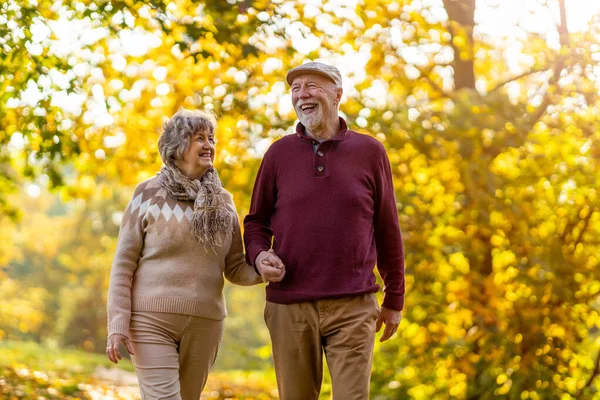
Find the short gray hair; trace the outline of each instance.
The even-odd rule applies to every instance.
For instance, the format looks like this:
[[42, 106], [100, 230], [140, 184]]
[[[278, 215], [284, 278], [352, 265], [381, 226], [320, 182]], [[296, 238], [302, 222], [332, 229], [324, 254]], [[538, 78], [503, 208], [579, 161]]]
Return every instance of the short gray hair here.
[[190, 139], [194, 134], [199, 133], [214, 134], [217, 122], [214, 114], [205, 111], [197, 110], [189, 110], [182, 107], [168, 120], [163, 125], [163, 131], [158, 142], [158, 149], [164, 164], [174, 165], [174, 161], [182, 158], [183, 154], [190, 144]]

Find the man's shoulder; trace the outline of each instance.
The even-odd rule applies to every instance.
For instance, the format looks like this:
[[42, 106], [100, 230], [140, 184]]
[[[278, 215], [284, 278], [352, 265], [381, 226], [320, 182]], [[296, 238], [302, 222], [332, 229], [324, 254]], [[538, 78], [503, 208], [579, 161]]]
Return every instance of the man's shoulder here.
[[265, 154], [265, 156], [269, 156], [272, 157], [284, 150], [293, 148], [297, 142], [297, 138], [296, 134], [288, 134], [276, 140], [270, 145]]
[[296, 142], [297, 137], [297, 133], [290, 133], [285, 135], [274, 141], [271, 145], [271, 147], [286, 146]]
[[385, 148], [381, 142], [373, 136], [366, 134], [357, 132], [352, 130], [347, 130], [350, 139], [354, 142], [359, 145], [363, 148], [367, 147], [368, 149], [375, 150], [381, 152], [381, 151], [385, 152]]

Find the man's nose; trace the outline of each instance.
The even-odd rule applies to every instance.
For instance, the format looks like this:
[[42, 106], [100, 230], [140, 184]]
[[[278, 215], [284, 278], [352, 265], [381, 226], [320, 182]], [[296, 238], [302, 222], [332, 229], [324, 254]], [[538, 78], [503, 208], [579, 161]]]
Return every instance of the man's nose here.
[[309, 93], [306, 87], [300, 87], [298, 91], [298, 97], [300, 98], [304, 98], [309, 97]]

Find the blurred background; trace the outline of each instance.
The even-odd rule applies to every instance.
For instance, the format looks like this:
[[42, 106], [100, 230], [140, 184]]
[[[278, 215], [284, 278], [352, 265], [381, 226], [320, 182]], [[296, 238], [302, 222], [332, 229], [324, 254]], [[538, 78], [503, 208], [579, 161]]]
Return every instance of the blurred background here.
[[[219, 120], [216, 164], [226, 188], [232, 192], [241, 218], [247, 213], [253, 181], [262, 155], [272, 142], [292, 131], [296, 119], [284, 77], [287, 70], [309, 59], [336, 64], [345, 79], [341, 112], [353, 129], [373, 135], [386, 146], [393, 170], [399, 216], [407, 251], [407, 299], [399, 334], [382, 345], [377, 343], [372, 378], [372, 399], [600, 399], [600, 0], [270, 0], [95, 0], [1, 0], [0, 5], [0, 373], [0, 395], [8, 399], [139, 399], [131, 364], [124, 361], [114, 370], [103, 354], [106, 341], [106, 293], [121, 215], [137, 183], [155, 174], [161, 166], [156, 144], [163, 122], [181, 106], [215, 111]], [[275, 399], [276, 393], [268, 335], [263, 321], [264, 287], [237, 288], [227, 284], [228, 315], [224, 343], [204, 397], [219, 399]], [[322, 399], [330, 398], [330, 383], [325, 380]]]

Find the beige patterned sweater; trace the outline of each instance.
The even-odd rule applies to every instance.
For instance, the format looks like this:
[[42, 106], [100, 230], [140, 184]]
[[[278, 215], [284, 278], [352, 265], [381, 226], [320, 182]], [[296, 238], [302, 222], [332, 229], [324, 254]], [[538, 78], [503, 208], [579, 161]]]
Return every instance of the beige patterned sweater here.
[[[224, 238], [223, 246], [214, 251], [198, 242], [192, 229], [193, 202], [177, 201], [169, 196], [156, 177], [139, 184], [122, 218], [116, 253], [111, 272], [108, 299], [108, 335], [117, 333], [129, 336], [130, 311], [146, 311], [176, 313], [221, 320], [227, 316], [223, 292], [224, 276], [231, 282], [241, 285], [251, 285], [263, 282], [255, 270], [245, 262], [239, 222], [236, 217], [234, 230]], [[236, 213], [231, 195], [223, 189], [221, 200]]]

